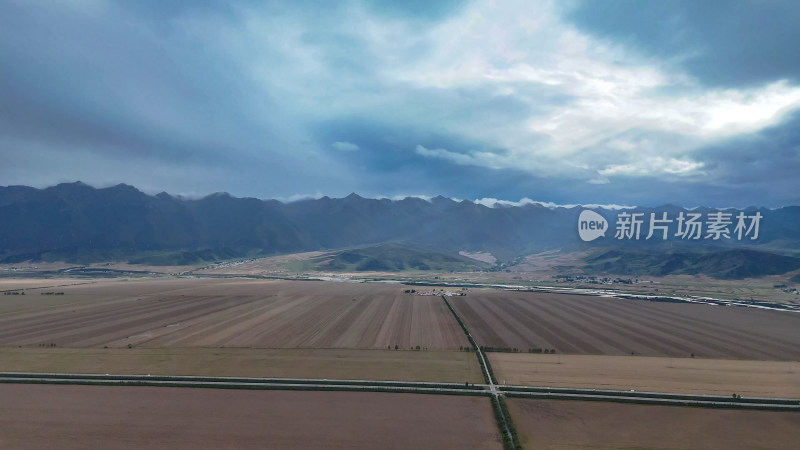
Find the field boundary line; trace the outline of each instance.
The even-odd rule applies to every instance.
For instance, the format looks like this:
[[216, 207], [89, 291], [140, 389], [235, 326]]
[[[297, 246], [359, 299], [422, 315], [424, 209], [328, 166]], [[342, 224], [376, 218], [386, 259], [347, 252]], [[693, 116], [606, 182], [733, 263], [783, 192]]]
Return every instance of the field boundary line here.
[[800, 406], [800, 398], [776, 397], [755, 397], [727, 396], [708, 394], [690, 394], [663, 392], [588, 388], [549, 387], [545, 386], [531, 386], [507, 385], [498, 388], [506, 393], [513, 392], [517, 394], [555, 394], [612, 397], [646, 398], [685, 401], [731, 403], [778, 404]]
[[267, 384], [313, 384], [324, 385], [329, 384], [363, 386], [407, 387], [414, 388], [434, 388], [464, 390], [483, 390], [486, 386], [482, 384], [415, 381], [385, 380], [331, 379], [297, 378], [257, 377], [198, 376], [189, 375], [113, 374], [87, 373], [7, 372], [0, 372], [0, 382], [6, 379], [66, 379], [99, 380], [159, 381], [176, 382], [211, 382]]
[[485, 380], [489, 388], [493, 409], [501, 433], [504, 448], [514, 450], [522, 448], [519, 440], [509, 412], [502, 397], [504, 395], [496, 386], [497, 382], [495, 378], [487, 357], [481, 347], [475, 341], [465, 324], [444, 295], [441, 297], [450, 311], [465, 333], [477, 356]]
[[788, 411], [800, 412], [800, 400], [793, 404], [779, 403], [764, 403], [728, 401], [694, 400], [683, 400], [668, 398], [663, 398], [657, 395], [647, 397], [589, 394], [578, 394], [545, 392], [506, 391], [505, 395], [509, 398], [521, 398], [555, 400], [597, 401], [636, 404], [651, 405], [693, 407], [750, 410]]
[[[502, 386], [494, 393], [487, 389], [489, 385], [446, 383], [367, 380], [222, 377], [194, 376], [50, 373], [16, 372], [0, 372], [0, 383], [11, 384], [39, 384], [174, 387], [262, 390], [352, 391], [410, 393], [453, 395], [486, 396], [500, 399], [504, 396], [510, 398], [527, 398], [584, 401], [596, 401], [674, 406], [785, 411], [800, 411], [800, 399], [751, 397], [739, 398], [708, 395], [684, 394], [650, 392], [526, 386]], [[504, 406], [499, 401], [497, 405], [493, 402], [494, 407]], [[502, 413], [504, 408], [500, 408], [498, 415]]]
[[290, 380], [278, 382], [204, 381], [172, 380], [165, 380], [141, 378], [114, 377], [110, 375], [104, 378], [92, 377], [81, 377], [75, 374], [75, 376], [17, 377], [0, 377], [0, 384], [39, 384], [62, 385], [117, 386], [169, 387], [180, 388], [238, 389], [243, 390], [290, 390], [313, 391], [332, 391], [406, 393], [438, 395], [489, 396], [488, 390], [480, 389], [463, 389], [436, 387], [378, 385], [370, 384], [343, 384], [331, 379], [328, 383], [295, 383]]

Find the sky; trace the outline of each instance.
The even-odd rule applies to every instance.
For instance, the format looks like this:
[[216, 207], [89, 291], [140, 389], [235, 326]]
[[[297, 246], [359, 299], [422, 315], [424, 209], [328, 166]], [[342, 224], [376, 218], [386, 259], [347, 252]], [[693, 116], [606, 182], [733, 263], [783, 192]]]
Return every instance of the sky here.
[[342, 197], [353, 191], [365, 197], [443, 196], [462, 199], [532, 200], [560, 204], [676, 205], [728, 207], [800, 205], [800, 25], [800, 2], [792, 1], [350, 1], [54, 1], [0, 0], [0, 184], [42, 187], [79, 180], [98, 187], [126, 183], [148, 192], [200, 197], [215, 192], [288, 201], [306, 197]]

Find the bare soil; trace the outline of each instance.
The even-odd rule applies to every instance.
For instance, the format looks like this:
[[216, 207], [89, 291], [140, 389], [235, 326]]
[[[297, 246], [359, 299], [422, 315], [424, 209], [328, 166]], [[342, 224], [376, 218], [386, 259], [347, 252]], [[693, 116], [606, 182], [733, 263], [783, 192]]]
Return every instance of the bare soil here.
[[693, 352], [697, 357], [763, 360], [800, 360], [800, 314], [759, 309], [679, 303], [666, 303], [587, 296], [490, 290], [473, 290], [467, 297], [455, 297], [450, 301], [466, 323], [479, 345], [516, 348], [525, 353], [532, 348], [555, 349], [559, 354], [631, 355], [689, 357]]
[[290, 263], [300, 261], [304, 261], [320, 257], [327, 253], [316, 251], [314, 252], [307, 252], [274, 256], [261, 258], [239, 262], [216, 264], [207, 267], [196, 269], [193, 273], [202, 274], [235, 274], [258, 275], [265, 275], [286, 274], [292, 271], [285, 266]]
[[403, 286], [375, 283], [272, 281], [232, 279], [143, 279], [130, 281], [110, 280], [57, 288], [66, 295], [40, 295], [45, 289], [27, 289], [25, 296], [0, 296], [0, 346], [47, 347], [121, 347], [134, 346], [159, 347], [343, 348], [406, 349], [412, 348], [450, 350], [468, 345], [465, 335], [440, 298], [403, 294]]
[[497, 260], [495, 256], [488, 252], [475, 252], [459, 251], [459, 255], [467, 257], [472, 259], [490, 264], [495, 264]]
[[607, 389], [723, 395], [728, 396], [734, 393], [745, 396], [762, 397], [800, 398], [800, 363], [784, 361], [759, 361], [623, 356], [567, 355], [546, 355], [507, 353], [489, 353], [489, 358], [499, 382], [517, 385]]
[[189, 375], [294, 378], [360, 379], [473, 383], [482, 383], [483, 379], [475, 355], [471, 353], [452, 351], [412, 351], [345, 349], [260, 349], [238, 348], [48, 348], [0, 348], [0, 370], [19, 372]]
[[525, 448], [548, 449], [602, 449], [637, 448], [660, 449], [794, 449], [800, 441], [800, 414], [792, 412], [751, 411], [590, 402], [523, 399], [508, 399], [507, 403]]
[[0, 385], [0, 398], [3, 406], [0, 410], [0, 448], [116, 448], [187, 448], [370, 449], [423, 449], [502, 449], [488, 398], [349, 392], [255, 391], [178, 388], [28, 385]]

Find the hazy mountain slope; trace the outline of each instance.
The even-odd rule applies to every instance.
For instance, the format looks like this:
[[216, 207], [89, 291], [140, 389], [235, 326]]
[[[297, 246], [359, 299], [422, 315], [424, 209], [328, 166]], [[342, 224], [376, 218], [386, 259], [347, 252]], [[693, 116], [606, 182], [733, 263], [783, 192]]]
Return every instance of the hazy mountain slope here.
[[253, 199], [239, 199], [218, 195], [195, 201], [186, 201], [163, 194], [148, 196], [130, 186], [120, 185], [104, 189], [95, 189], [81, 183], [60, 185], [42, 190], [21, 189], [16, 187], [0, 189], [0, 254], [6, 262], [37, 258], [88, 261], [120, 258], [143, 253], [174, 250], [224, 248], [227, 254], [244, 254], [251, 251], [270, 253], [299, 250], [310, 246], [291, 223], [267, 203]]
[[[428, 201], [416, 198], [398, 200], [362, 198], [354, 193], [342, 199], [324, 198], [287, 203], [214, 194], [201, 199], [185, 199], [162, 193], [151, 197], [126, 184], [97, 190], [80, 182], [39, 189], [20, 186], [0, 187], [0, 261], [11, 262], [32, 259], [79, 261], [125, 260], [165, 264], [193, 264], [211, 260], [315, 250], [331, 250], [393, 243], [432, 253], [455, 256], [462, 250], [490, 252], [502, 261], [545, 250], [587, 250], [609, 248], [623, 253], [614, 258], [609, 255], [587, 263], [592, 270], [659, 271], [663, 273], [712, 273], [724, 278], [775, 272], [791, 265], [789, 261], [745, 252], [723, 254], [713, 259], [710, 254], [745, 249], [800, 256], [800, 207], [788, 207], [775, 210], [745, 209], [747, 215], [758, 213], [763, 216], [758, 240], [682, 240], [671, 231], [667, 240], [646, 238], [646, 227], [638, 240], [613, 238], [619, 210], [593, 209], [609, 222], [605, 238], [583, 243], [577, 234], [578, 216], [584, 208], [548, 208], [538, 204], [487, 207], [476, 203], [436, 197]], [[669, 204], [655, 208], [637, 208], [624, 213], [640, 213], [647, 219], [651, 212], [666, 212], [673, 218], [690, 211]], [[699, 208], [690, 212], [706, 214], [715, 210]], [[411, 257], [403, 257], [403, 267], [408, 267]], [[392, 258], [384, 251], [384, 264]], [[350, 268], [352, 263], [337, 261]]]
[[739, 249], [716, 251], [649, 253], [637, 251], [615, 249], [602, 252], [586, 259], [585, 271], [592, 274], [637, 275], [651, 275], [660, 276], [672, 274], [685, 274], [694, 275], [701, 274], [720, 279], [739, 279], [786, 273], [800, 268], [800, 258], [785, 256], [761, 251], [746, 249]]

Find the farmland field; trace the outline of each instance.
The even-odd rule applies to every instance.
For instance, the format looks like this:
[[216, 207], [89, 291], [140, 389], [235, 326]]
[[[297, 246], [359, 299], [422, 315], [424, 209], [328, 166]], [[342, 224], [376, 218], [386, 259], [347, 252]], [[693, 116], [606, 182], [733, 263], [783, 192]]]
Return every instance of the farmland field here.
[[453, 297], [451, 302], [479, 344], [483, 346], [517, 348], [523, 353], [533, 348], [552, 349], [565, 354], [630, 355], [689, 357], [750, 359], [755, 360], [800, 360], [800, 314], [759, 309], [679, 303], [662, 303], [588, 296], [488, 290], [473, 290], [467, 297]]
[[349, 392], [260, 391], [149, 387], [68, 386], [36, 385], [0, 385], [0, 398], [4, 399], [0, 413], [0, 448], [253, 448], [320, 449], [375, 448], [502, 449], [488, 398], [478, 397]]
[[294, 378], [354, 379], [483, 383], [480, 368], [473, 353], [453, 351], [402, 351], [374, 349], [263, 349], [241, 348], [138, 348], [0, 348], [0, 370], [16, 372], [143, 374]]
[[[463, 332], [439, 297], [404, 294], [402, 286], [377, 283], [359, 283], [272, 281], [229, 279], [143, 279], [130, 281], [95, 281], [91, 283], [53, 288], [32, 288], [24, 284], [18, 288], [6, 282], [5, 289], [26, 289], [26, 295], [0, 295], [0, 347], [6, 347], [179, 347], [335, 348], [385, 349], [389, 347], [452, 350], [468, 344]], [[40, 295], [54, 290], [65, 295]]]
[[709, 448], [732, 449], [783, 449], [796, 448], [800, 438], [800, 414], [793, 412], [752, 411], [627, 404], [596, 402], [541, 400], [512, 398], [507, 400], [508, 407], [513, 417], [524, 447], [542, 449], [603, 448], [658, 448], [705, 449]]
[[645, 391], [719, 395], [728, 396], [733, 393], [753, 397], [769, 397], [800, 398], [800, 363], [792, 361], [759, 361], [630, 356], [564, 355], [553, 355], [518, 353], [489, 353], [489, 358], [499, 381], [515, 385], [543, 386]]

